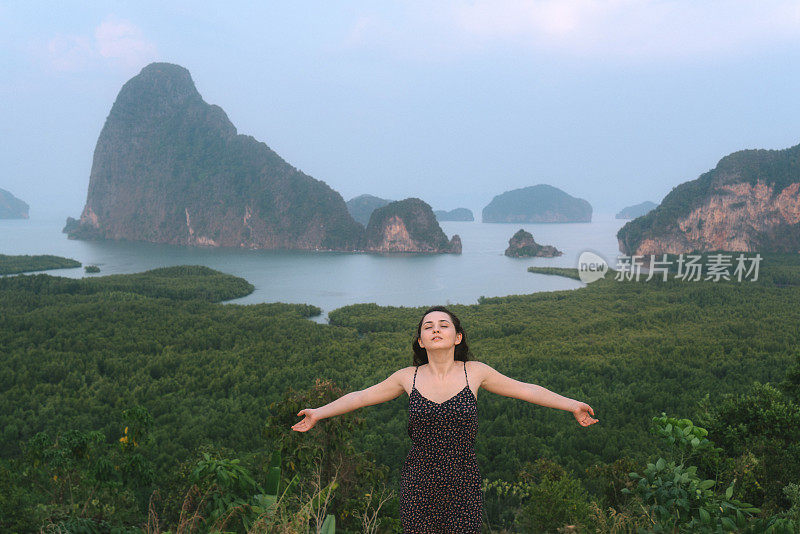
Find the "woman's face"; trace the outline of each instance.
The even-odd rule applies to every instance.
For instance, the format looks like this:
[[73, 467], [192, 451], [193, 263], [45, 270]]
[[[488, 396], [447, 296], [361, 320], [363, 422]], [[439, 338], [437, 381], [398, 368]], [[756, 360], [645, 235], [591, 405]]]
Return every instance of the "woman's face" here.
[[419, 341], [420, 346], [426, 349], [446, 349], [452, 347], [460, 342], [462, 337], [460, 333], [456, 333], [455, 327], [449, 314], [439, 311], [433, 311], [424, 316], [420, 331]]

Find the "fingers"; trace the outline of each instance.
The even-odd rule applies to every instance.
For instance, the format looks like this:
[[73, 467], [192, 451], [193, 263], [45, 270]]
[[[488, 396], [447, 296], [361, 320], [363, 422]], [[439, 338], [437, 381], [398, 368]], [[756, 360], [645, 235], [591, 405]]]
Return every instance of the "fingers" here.
[[[303, 421], [299, 421], [290, 427], [292, 430], [299, 431], [304, 431], [300, 429], [302, 425], [305, 421], [305, 419], [301, 420]], [[302, 414], [303, 410], [302, 410], [296, 415], [300, 416]]]
[[588, 414], [590, 413], [594, 415], [590, 407], [586, 404], [586, 409], [580, 413], [575, 415], [576, 420], [578, 421], [581, 426], [588, 426], [598, 422], [598, 419], [595, 419]]
[[299, 422], [292, 426], [291, 429], [297, 431], [304, 432], [309, 429], [309, 426], [307, 425], [305, 420], [300, 422]]
[[[301, 432], [305, 432], [315, 425], [311, 420], [308, 415], [305, 415], [304, 419], [296, 423], [290, 427], [293, 430]], [[306, 409], [300, 411], [297, 415], [299, 416], [307, 411]]]

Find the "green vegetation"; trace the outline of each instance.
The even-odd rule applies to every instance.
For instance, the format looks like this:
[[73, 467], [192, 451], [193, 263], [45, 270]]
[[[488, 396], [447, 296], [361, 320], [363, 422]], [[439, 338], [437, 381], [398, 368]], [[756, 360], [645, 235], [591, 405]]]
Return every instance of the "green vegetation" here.
[[84, 267], [85, 272], [88, 273], [98, 273], [100, 272], [100, 268], [98, 266], [94, 265], [88, 265]]
[[177, 300], [202, 300], [210, 302], [217, 302], [245, 296], [254, 290], [254, 286], [243, 279], [221, 273], [202, 266], [177, 266], [160, 268], [140, 273], [128, 275], [111, 275], [94, 279], [70, 279], [41, 274], [0, 279], [1, 302], [23, 298], [27, 301], [26, 308], [32, 309], [44, 303], [55, 304], [71, 304], [66, 296], [85, 295], [99, 296], [107, 294], [114, 295], [118, 293], [125, 300], [137, 297], [158, 297]]
[[545, 267], [531, 266], [526, 270], [532, 273], [561, 276], [579, 280], [580, 278], [577, 268]]
[[[364, 532], [366, 519], [379, 509], [374, 532], [399, 532], [397, 490], [399, 467], [408, 449], [406, 396], [324, 421], [305, 434], [290, 431], [301, 408], [316, 407], [385, 379], [393, 370], [410, 365], [413, 330], [423, 309], [359, 304], [331, 311], [329, 326], [306, 320], [321, 311], [313, 306], [277, 303], [246, 306], [220, 303], [253, 291], [246, 281], [202, 267], [181, 266], [139, 273], [72, 280], [37, 274], [0, 279], [0, 481], [0, 530], [34, 531], [55, 527], [104, 533], [113, 528], [154, 532], [147, 520], [157, 516], [161, 531], [188, 532], [185, 510], [201, 518], [194, 531], [208, 533], [230, 516], [224, 530], [268, 532], [256, 524], [267, 510], [285, 532], [307, 532], [333, 514], [338, 532]], [[479, 391], [480, 426], [476, 448], [484, 482], [487, 524], [494, 530], [554, 532], [568, 523], [585, 532], [669, 531], [674, 532], [731, 531], [730, 521], [742, 532], [790, 532], [800, 515], [799, 337], [800, 262], [796, 256], [765, 255], [757, 282], [615, 281], [611, 275], [577, 290], [481, 299], [478, 305], [455, 305], [475, 356], [508, 376], [589, 402], [600, 422], [583, 429], [570, 414]], [[282, 500], [272, 508], [266, 494]]]
[[0, 275], [16, 274], [26, 272], [50, 270], [55, 269], [80, 267], [81, 263], [72, 259], [50, 255], [6, 255], [0, 254]]

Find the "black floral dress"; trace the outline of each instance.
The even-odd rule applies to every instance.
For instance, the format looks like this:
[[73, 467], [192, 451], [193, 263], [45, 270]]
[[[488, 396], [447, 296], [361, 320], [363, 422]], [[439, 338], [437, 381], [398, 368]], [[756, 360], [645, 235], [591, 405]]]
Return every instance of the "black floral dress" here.
[[483, 495], [481, 489], [481, 474], [477, 464], [474, 446], [478, 427], [476, 399], [469, 386], [464, 362], [465, 377], [467, 384], [460, 392], [442, 403], [436, 403], [422, 396], [415, 387], [416, 369], [409, 399], [409, 412], [408, 433], [412, 441], [412, 446], [401, 470], [400, 487], [400, 517], [404, 534], [472, 534], [481, 532], [481, 519], [483, 508]]

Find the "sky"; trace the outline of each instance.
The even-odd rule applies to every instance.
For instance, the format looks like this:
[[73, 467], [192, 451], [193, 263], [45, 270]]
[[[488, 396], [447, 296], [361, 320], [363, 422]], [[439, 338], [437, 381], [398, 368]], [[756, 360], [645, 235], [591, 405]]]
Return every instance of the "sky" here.
[[800, 143], [800, 11], [799, 1], [607, 0], [536, 0], [295, 2], [97, 1], [92, 2], [0, 0], [0, 185], [31, 205], [31, 217], [78, 217], [85, 204], [94, 148], [105, 120], [122, 85], [152, 61], [164, 61], [187, 67], [204, 101], [221, 106], [239, 132], [263, 141], [293, 166], [334, 188], [347, 200], [363, 193], [394, 200], [418, 196], [436, 209], [468, 207], [480, 221], [480, 212], [496, 194], [544, 182], [591, 203], [595, 214], [612, 216], [623, 207], [649, 200], [658, 203], [674, 187], [712, 169], [723, 156], [742, 149], [783, 149]]

